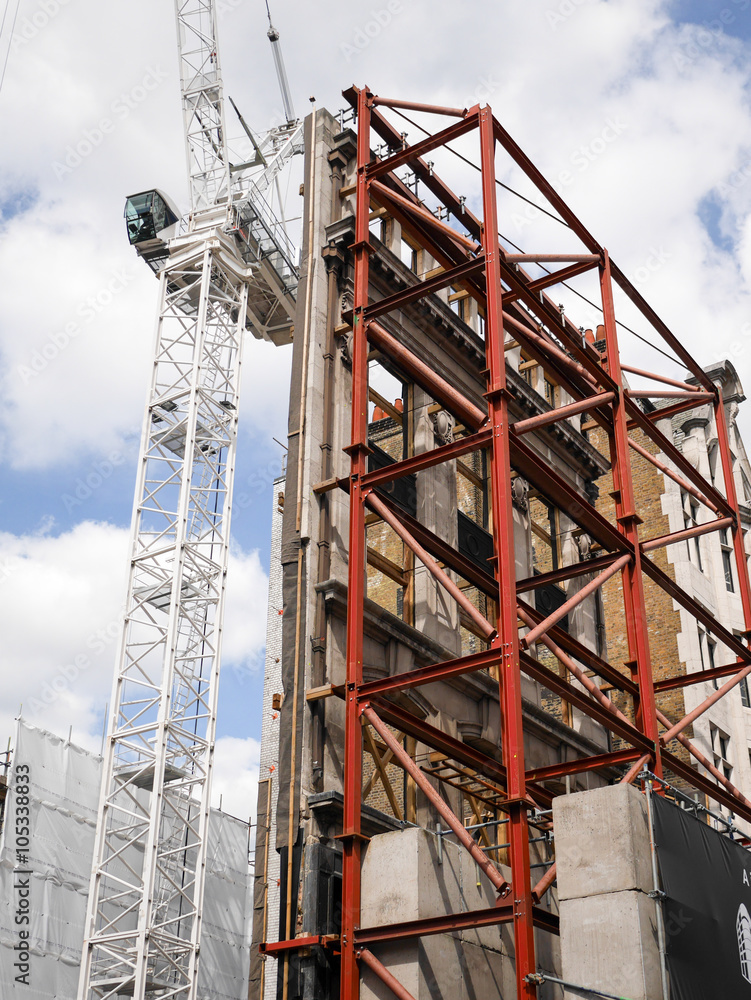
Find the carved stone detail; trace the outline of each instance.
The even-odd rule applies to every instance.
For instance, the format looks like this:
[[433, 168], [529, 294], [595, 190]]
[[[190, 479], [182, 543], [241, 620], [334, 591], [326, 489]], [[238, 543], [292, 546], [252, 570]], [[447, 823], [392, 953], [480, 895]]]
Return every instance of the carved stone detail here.
[[529, 484], [522, 476], [517, 476], [512, 480], [511, 489], [512, 505], [523, 513], [528, 513], [528, 504]]
[[431, 417], [435, 439], [438, 446], [449, 444], [453, 442], [454, 438], [454, 433], [455, 419], [453, 415], [444, 410], [441, 410], [436, 413], [432, 414]]

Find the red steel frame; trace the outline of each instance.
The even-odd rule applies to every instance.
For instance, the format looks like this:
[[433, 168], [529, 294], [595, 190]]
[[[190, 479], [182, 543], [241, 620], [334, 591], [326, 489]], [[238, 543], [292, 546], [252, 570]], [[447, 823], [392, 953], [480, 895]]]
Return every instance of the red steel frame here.
[[[403, 1000], [411, 997], [369, 950], [369, 944], [507, 921], [514, 927], [518, 999], [537, 997], [534, 928], [555, 931], [555, 918], [538, 904], [554, 877], [554, 868], [534, 886], [530, 869], [528, 810], [551, 805], [551, 794], [539, 782], [576, 773], [632, 765], [624, 780], [632, 780], [647, 763], [658, 776], [664, 767], [751, 822], [751, 803], [681, 734], [686, 726], [750, 672], [751, 592], [723, 404], [717, 388], [486, 108], [459, 110], [385, 99], [353, 86], [345, 95], [356, 109], [358, 126], [353, 309], [351, 467], [348, 481], [350, 522], [347, 632], [341, 956], [341, 1000], [358, 1000], [362, 965], [372, 970]], [[511, 883], [486, 858], [483, 867], [500, 894], [496, 908], [389, 926], [361, 929], [362, 791], [362, 725], [370, 723], [444, 817], [448, 808], [388, 730], [391, 724], [505, 788]], [[457, 600], [456, 587], [431, 556], [496, 600], [499, 614], [495, 628], [479, 616], [490, 646], [488, 651], [368, 683], [363, 682], [363, 629], [366, 562], [365, 507], [379, 511]], [[381, 484], [480, 448], [488, 449], [495, 559], [487, 572], [479, 569], [375, 491]], [[459, 283], [485, 308], [487, 416], [375, 320], [433, 291]], [[369, 341], [464, 423], [468, 437], [369, 474], [368, 470], [368, 361]], [[625, 675], [556, 627], [557, 615], [546, 619], [518, 597], [516, 606], [503, 596], [584, 573], [595, 573], [600, 583], [617, 572], [621, 575], [629, 658]], [[388, 699], [388, 694], [487, 667], [498, 667], [502, 731], [501, 761], [494, 760], [409, 715]], [[597, 559], [523, 581], [516, 581], [511, 486], [513, 468], [599, 542], [605, 553]], [[746, 632], [741, 640], [715, 620], [651, 561], [648, 551], [718, 528], [731, 529]], [[532, 770], [525, 768], [521, 673], [527, 674], [628, 742], [631, 748]], [[552, 470], [544, 466], [521, 436], [585, 410], [605, 430], [610, 444], [616, 517], [612, 524]], [[506, 254], [499, 243], [495, 158], [498, 145], [510, 155], [584, 245], [582, 254]], [[643, 582], [645, 575], [675, 598], [737, 656], [736, 663], [669, 681], [653, 682]], [[444, 273], [373, 304], [369, 301], [370, 203], [384, 207], [444, 267]], [[642, 542], [630, 464], [633, 448], [701, 500], [717, 518], [713, 523]], [[634, 400], [646, 395], [677, 399], [661, 416], [713, 401], [726, 495], [704, 480]], [[619, 285], [695, 379], [699, 387], [621, 364], [613, 299], [613, 281]], [[504, 342], [505, 327], [575, 400], [559, 410], [513, 424], [509, 418]], [[554, 282], [595, 267], [599, 272], [606, 351], [602, 357], [542, 291]], [[421, 157], [472, 130], [478, 132], [483, 218], [477, 220]], [[656, 707], [655, 692], [711, 678], [733, 676], [695, 711], [674, 726]], [[430, 112], [455, 118], [449, 126], [409, 147], [378, 107]], [[469, 236], [436, 219], [393, 172], [407, 164], [435, 196], [458, 218]], [[581, 685], [571, 684], [537, 660], [518, 633], [521, 618]], [[623, 715], [588, 674], [590, 670], [633, 698], [634, 722]], [[527, 261], [565, 263], [548, 280], [531, 278], [520, 266]], [[630, 392], [623, 384], [624, 369], [660, 382], [655, 391]], [[676, 737], [716, 780], [691, 768], [667, 749]], [[628, 436], [635, 426], [657, 445], [672, 467], [653, 457]], [[371, 152], [372, 131], [396, 152], [379, 161]], [[477, 844], [458, 839], [477, 856]], [[277, 949], [296, 947], [299, 942], [282, 942]], [[462, 822], [450, 814], [451, 827]]]

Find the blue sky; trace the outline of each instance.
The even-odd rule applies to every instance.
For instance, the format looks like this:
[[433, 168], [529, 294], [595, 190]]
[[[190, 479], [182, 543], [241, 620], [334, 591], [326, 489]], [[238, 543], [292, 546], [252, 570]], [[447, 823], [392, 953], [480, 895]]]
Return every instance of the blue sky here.
[[[157, 185], [187, 208], [172, 5], [139, 0], [116, 6], [91, 0], [18, 0], [12, 0], [0, 40], [0, 67], [9, 52], [0, 105], [4, 142], [0, 151], [0, 569], [0, 615], [5, 683], [0, 695], [0, 738], [10, 734], [20, 701], [29, 719], [97, 748], [114, 665], [115, 634], [123, 596], [135, 471], [155, 319], [157, 282], [127, 244], [122, 214], [125, 195]], [[276, 1], [272, 3], [298, 113], [307, 113], [309, 96], [336, 113], [342, 89], [354, 81], [386, 94], [451, 105], [486, 102], [552, 181], [560, 177], [565, 198], [704, 364], [729, 355], [751, 388], [751, 0], [531, 0], [497, 3], [414, 0]], [[257, 766], [272, 492], [285, 438], [290, 351], [249, 340], [244, 371], [225, 661], [220, 698], [217, 790], [237, 813], [251, 809]], [[265, 130], [280, 112], [263, 0], [221, 0], [218, 5], [225, 86], [255, 130]], [[511, 198], [499, 206], [508, 234], [527, 249], [553, 247], [561, 232]], [[449, 180], [476, 205], [476, 181], [453, 165]], [[647, 366], [652, 359], [643, 343], [623, 340], [631, 361]], [[71, 681], [60, 673], [83, 649], [90, 661]], [[574, 299], [566, 311], [587, 326], [598, 319]], [[643, 330], [628, 303], [618, 303], [621, 319]], [[503, 178], [531, 195], [526, 182], [510, 167]], [[296, 183], [290, 185], [289, 215], [300, 215]]]

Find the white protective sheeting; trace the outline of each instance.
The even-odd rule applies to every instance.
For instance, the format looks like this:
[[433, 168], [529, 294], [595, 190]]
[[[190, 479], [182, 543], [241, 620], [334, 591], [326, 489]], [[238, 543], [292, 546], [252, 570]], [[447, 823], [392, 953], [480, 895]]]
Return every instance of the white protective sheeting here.
[[[87, 897], [93, 857], [95, 829], [101, 778], [101, 758], [21, 720], [18, 726], [0, 848], [0, 997], [22, 995], [29, 1000], [76, 1000]], [[214, 810], [209, 825], [208, 861], [203, 913], [199, 991], [200, 1000], [246, 1000], [252, 911], [248, 867], [248, 824]], [[27, 866], [32, 876], [18, 876], [16, 819], [21, 817], [15, 788], [22, 773], [30, 776], [30, 843]], [[16, 983], [20, 930], [29, 929], [29, 985]], [[18, 884], [29, 878], [29, 925], [15, 923], [21, 896]], [[29, 772], [17, 770], [25, 764]]]

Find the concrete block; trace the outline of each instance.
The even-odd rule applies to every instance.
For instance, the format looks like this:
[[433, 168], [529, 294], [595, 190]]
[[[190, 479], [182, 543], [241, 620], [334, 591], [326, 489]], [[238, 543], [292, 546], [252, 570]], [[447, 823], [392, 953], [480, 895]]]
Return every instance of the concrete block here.
[[644, 796], [631, 785], [615, 785], [555, 798], [553, 809], [556, 844], [558, 895], [560, 901], [610, 892], [637, 889], [648, 891], [652, 888], [651, 859], [647, 811]]
[[[623, 891], [561, 901], [561, 943], [563, 979], [577, 986], [599, 989], [634, 1000], [656, 1000], [662, 996], [659, 953], [657, 939], [655, 902], [641, 891]], [[566, 1000], [580, 1000], [580, 994], [566, 991]]]
[[[402, 831], [380, 835], [370, 841], [364, 858], [362, 878], [362, 926], [374, 926], [485, 908], [496, 903], [496, 892], [467, 852], [448, 837], [444, 838], [440, 856], [437, 835], [420, 828], [408, 828]], [[459, 997], [469, 1000], [511, 1000], [515, 993], [511, 930], [508, 924], [426, 937], [412, 941], [374, 946], [373, 951], [378, 958], [417, 1000], [454, 1000]], [[368, 971], [363, 977], [362, 1000], [390, 1000], [389, 992], [375, 975]]]

